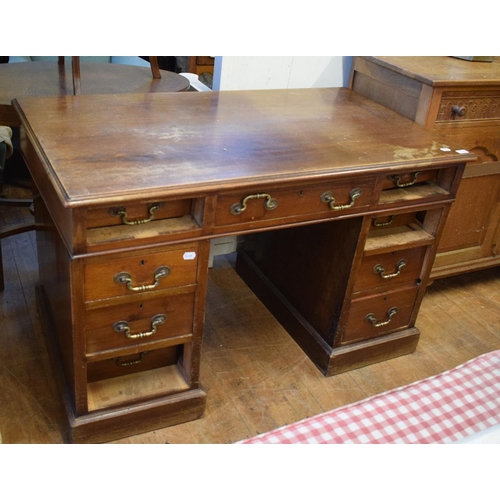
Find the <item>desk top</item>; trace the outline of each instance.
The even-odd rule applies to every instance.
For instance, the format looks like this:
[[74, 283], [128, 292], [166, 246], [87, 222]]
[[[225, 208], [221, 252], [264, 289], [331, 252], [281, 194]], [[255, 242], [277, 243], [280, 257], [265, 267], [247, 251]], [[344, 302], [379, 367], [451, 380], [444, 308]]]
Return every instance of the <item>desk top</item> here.
[[[378, 170], [423, 168], [472, 160], [474, 155], [455, 152], [460, 146], [446, 144], [411, 121], [345, 88], [321, 89], [236, 91], [196, 93], [95, 95], [19, 99], [14, 104], [28, 133], [39, 152], [45, 170], [64, 206], [82, 206], [159, 195], [165, 196], [202, 195], [238, 188], [314, 179], [330, 179], [337, 176], [355, 176]], [[450, 146], [451, 151], [442, 151], [442, 146]]]

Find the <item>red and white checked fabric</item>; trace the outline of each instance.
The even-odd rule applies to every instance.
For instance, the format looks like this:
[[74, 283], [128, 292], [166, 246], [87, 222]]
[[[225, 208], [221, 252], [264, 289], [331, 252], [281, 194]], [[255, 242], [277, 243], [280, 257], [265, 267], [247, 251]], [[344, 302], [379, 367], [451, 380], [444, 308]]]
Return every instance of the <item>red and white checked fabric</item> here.
[[240, 442], [239, 444], [360, 444], [418, 443], [422, 444], [439, 443], [450, 443], [462, 439], [500, 423], [500, 350], [482, 355], [448, 371], [411, 384], [376, 395], [355, 403], [317, 415]]

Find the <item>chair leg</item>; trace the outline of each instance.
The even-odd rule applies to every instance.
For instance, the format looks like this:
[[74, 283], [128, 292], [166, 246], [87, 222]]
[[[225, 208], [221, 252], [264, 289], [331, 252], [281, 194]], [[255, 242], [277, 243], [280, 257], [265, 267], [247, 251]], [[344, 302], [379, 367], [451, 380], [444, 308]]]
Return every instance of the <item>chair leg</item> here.
[[19, 224], [11, 227], [7, 229], [0, 230], [0, 292], [4, 291], [4, 280], [3, 263], [1, 247], [2, 240], [7, 237], [13, 236], [19, 234], [35, 230], [36, 228], [35, 221], [31, 224]]
[[0, 239], [0, 292], [3, 292], [5, 287], [4, 284], [4, 274], [3, 267], [2, 248], [2, 243]]
[[81, 93], [81, 87], [80, 64], [80, 60], [79, 56], [72, 56], [72, 69], [73, 85], [74, 95], [80, 95]]
[[161, 79], [161, 75], [158, 63], [157, 56], [149, 56], [149, 59], [151, 67], [152, 74], [154, 79]]

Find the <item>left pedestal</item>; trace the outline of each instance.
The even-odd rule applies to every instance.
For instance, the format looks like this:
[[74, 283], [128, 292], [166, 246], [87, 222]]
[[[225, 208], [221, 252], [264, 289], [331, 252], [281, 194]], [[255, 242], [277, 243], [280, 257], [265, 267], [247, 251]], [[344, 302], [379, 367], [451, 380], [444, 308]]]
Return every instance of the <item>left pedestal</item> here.
[[[105, 442], [200, 418], [204, 412], [206, 395], [199, 382], [199, 366], [203, 311], [205, 295], [209, 242], [171, 243], [122, 248], [71, 255], [41, 197], [37, 196], [35, 202], [40, 278], [37, 294], [39, 310], [47, 343], [60, 384], [67, 416], [67, 441], [78, 443]], [[106, 246], [102, 238], [87, 230], [87, 241], [97, 246]]]

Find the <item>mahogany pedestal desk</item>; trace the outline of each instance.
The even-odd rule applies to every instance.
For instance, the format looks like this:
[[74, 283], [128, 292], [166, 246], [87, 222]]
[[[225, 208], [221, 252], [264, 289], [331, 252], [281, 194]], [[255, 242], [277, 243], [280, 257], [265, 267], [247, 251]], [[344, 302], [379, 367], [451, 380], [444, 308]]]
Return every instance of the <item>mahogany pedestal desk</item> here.
[[206, 395], [199, 378], [210, 238], [228, 235], [245, 235], [245, 247], [238, 256], [236, 270], [326, 376], [413, 352], [420, 335], [415, 323], [444, 222], [456, 192], [465, 164], [476, 156], [455, 149], [407, 119], [347, 89], [288, 90], [162, 94], [87, 95], [17, 100], [14, 104], [20, 118], [22, 150], [36, 185], [35, 207], [39, 261], [38, 299], [48, 345], [61, 380], [68, 420], [70, 442], [102, 442], [202, 417]]
[[500, 59], [496, 56], [492, 62], [475, 62], [449, 57], [356, 57], [353, 63], [350, 86], [355, 91], [398, 112], [426, 128], [442, 135], [443, 139], [458, 143], [477, 156], [477, 160], [466, 168], [456, 199], [445, 226], [430, 278], [439, 278], [500, 265]]

